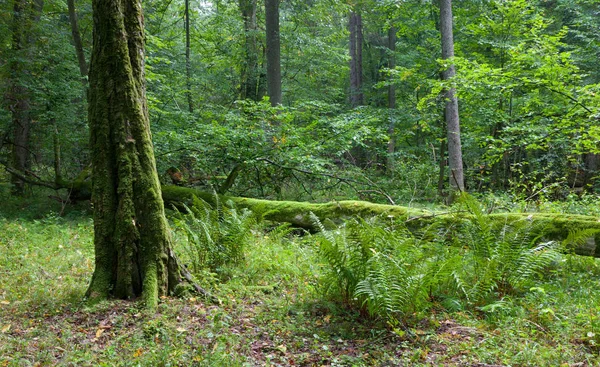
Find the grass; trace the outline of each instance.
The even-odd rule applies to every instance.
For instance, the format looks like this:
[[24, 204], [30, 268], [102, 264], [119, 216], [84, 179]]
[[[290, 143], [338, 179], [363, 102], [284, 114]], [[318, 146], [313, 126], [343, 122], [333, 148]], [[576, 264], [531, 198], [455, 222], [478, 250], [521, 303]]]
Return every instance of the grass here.
[[[414, 323], [401, 328], [391, 327], [323, 297], [317, 280], [322, 271], [311, 236], [269, 228], [254, 231], [242, 263], [227, 269], [225, 278], [207, 274], [201, 281], [223, 301], [221, 305], [213, 305], [198, 297], [162, 299], [156, 314], [145, 313], [135, 302], [121, 301], [106, 302], [90, 307], [81, 302], [93, 269], [92, 223], [84, 204], [59, 216], [60, 205], [40, 194], [23, 204], [0, 192], [0, 307], [0, 366], [363, 366], [600, 366], [600, 263], [595, 259], [570, 256], [563, 258], [546, 278], [522, 296], [503, 299], [491, 305], [469, 311], [447, 312], [436, 306], [428, 314], [416, 315]], [[182, 236], [176, 236], [179, 246], [183, 246]]]

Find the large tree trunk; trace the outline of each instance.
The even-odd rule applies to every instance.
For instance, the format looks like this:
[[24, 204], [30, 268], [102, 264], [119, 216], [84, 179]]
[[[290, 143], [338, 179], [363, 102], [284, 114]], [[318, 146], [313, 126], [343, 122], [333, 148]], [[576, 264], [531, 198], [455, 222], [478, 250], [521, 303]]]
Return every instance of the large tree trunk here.
[[362, 30], [362, 18], [360, 13], [352, 12], [349, 19], [349, 29], [350, 39], [349, 43], [350, 63], [350, 102], [352, 107], [356, 107], [364, 104], [364, 96], [362, 90], [362, 45], [363, 41]]
[[280, 0], [265, 0], [266, 43], [267, 65], [267, 83], [270, 100], [272, 106], [276, 106], [282, 104], [281, 74], [280, 55], [280, 41], [279, 18], [279, 8]]
[[87, 294], [90, 299], [113, 297], [129, 299], [141, 296], [149, 308], [155, 307], [160, 296], [171, 294], [182, 281], [181, 271], [171, 252], [171, 246], [151, 140], [146, 102], [144, 76], [144, 30], [141, 0], [93, 0], [94, 27], [93, 48], [90, 71], [90, 91], [89, 112], [92, 158], [92, 200], [94, 207], [94, 222], [95, 270]]
[[[458, 102], [456, 96], [456, 89], [453, 87], [448, 87], [445, 94], [446, 103], [445, 110], [448, 138], [448, 164], [450, 169], [449, 178], [451, 191], [449, 197], [451, 202], [457, 190], [458, 191], [464, 192], [464, 177], [462, 155]], [[442, 49], [442, 60], [449, 60], [450, 64], [442, 73], [443, 80], [451, 80], [455, 75], [455, 67], [452, 60], [454, 56], [453, 27], [452, 4], [451, 0], [440, 0], [440, 26]]]
[[250, 99], [256, 101], [260, 101], [265, 94], [263, 78], [259, 68], [258, 36], [257, 17], [257, 0], [239, 0], [239, 7], [244, 25], [244, 32], [245, 36], [244, 47], [244, 58], [241, 68], [241, 72], [240, 95], [242, 99]]
[[[27, 171], [30, 167], [29, 153], [30, 149], [29, 145], [31, 125], [30, 108], [29, 92], [27, 88], [21, 85], [13, 85], [11, 95], [15, 99], [15, 103], [11, 106], [12, 110], [13, 138], [12, 161], [12, 166], [16, 169], [22, 171]], [[25, 182], [13, 175], [11, 180], [13, 186], [12, 193], [19, 196], [24, 195]]]

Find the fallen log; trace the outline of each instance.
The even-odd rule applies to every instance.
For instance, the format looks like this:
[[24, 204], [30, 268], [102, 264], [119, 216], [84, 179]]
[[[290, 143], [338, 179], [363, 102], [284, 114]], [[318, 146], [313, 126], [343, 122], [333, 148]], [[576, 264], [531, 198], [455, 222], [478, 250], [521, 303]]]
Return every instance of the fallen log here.
[[[322, 221], [330, 220], [339, 222], [344, 219], [355, 216], [364, 217], [380, 216], [395, 220], [404, 220], [409, 228], [418, 229], [433, 223], [450, 226], [457, 226], [462, 221], [473, 220], [473, 215], [467, 212], [449, 212], [443, 213], [414, 208], [392, 205], [378, 204], [362, 201], [340, 201], [324, 203], [318, 203], [287, 201], [277, 201], [221, 195], [192, 188], [166, 185], [161, 188], [165, 207], [183, 209], [184, 205], [193, 206], [194, 196], [214, 205], [216, 198], [222, 202], [231, 201], [235, 206], [248, 209], [265, 219], [276, 222], [290, 223], [294, 226], [311, 230], [317, 230], [310, 215], [312, 213]], [[582, 256], [600, 257], [600, 225], [600, 217], [569, 214], [547, 213], [496, 213], [487, 215], [495, 224], [497, 228], [516, 221], [529, 221], [534, 225], [544, 229], [542, 234], [545, 239], [563, 240], [572, 233], [591, 229], [590, 237], [583, 243], [574, 244], [567, 250]], [[58, 180], [49, 184], [22, 174], [26, 182], [36, 185], [69, 190], [72, 200], [88, 200], [91, 195], [91, 183], [88, 179], [89, 173], [87, 169], [72, 182]]]
[[[404, 220], [410, 228], [421, 228], [435, 222], [456, 226], [462, 221], [473, 220], [473, 215], [467, 212], [454, 212], [440, 213], [421, 209], [392, 205], [387, 205], [361, 201], [342, 201], [323, 203], [317, 203], [286, 201], [274, 201], [259, 199], [224, 196], [190, 188], [171, 186], [163, 186], [162, 190], [165, 206], [172, 206], [182, 209], [184, 205], [191, 206], [195, 196], [214, 206], [216, 198], [222, 202], [230, 201], [237, 207], [246, 208], [260, 215], [265, 219], [277, 222], [286, 222], [295, 226], [311, 230], [317, 230], [309, 213], [314, 213], [321, 221], [330, 220], [338, 221], [353, 216], [367, 217], [376, 216], [388, 217], [392, 220]], [[578, 255], [600, 257], [600, 251], [595, 244], [600, 243], [600, 218], [589, 216], [570, 214], [544, 213], [498, 213], [486, 215], [497, 227], [517, 221], [529, 221], [544, 231], [543, 236], [548, 239], [563, 240], [568, 237], [570, 233], [587, 230], [592, 230], [593, 237], [588, 238], [583, 244], [575, 244], [568, 249]]]

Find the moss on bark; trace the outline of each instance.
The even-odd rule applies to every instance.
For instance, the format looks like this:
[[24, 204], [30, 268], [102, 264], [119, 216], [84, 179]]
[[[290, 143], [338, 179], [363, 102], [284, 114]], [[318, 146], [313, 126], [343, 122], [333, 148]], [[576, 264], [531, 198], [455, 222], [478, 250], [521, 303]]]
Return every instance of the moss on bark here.
[[[87, 295], [94, 300], [111, 296], [128, 299], [141, 297], [149, 308], [155, 308], [159, 297], [174, 291], [183, 278], [176, 262], [169, 261], [170, 241], [151, 140], [145, 96], [144, 69], [143, 17], [140, 0], [94, 0], [94, 41], [90, 72], [89, 114], [92, 155], [92, 201], [94, 206], [95, 254], [95, 270]], [[77, 180], [76, 184], [84, 186], [85, 180]]]

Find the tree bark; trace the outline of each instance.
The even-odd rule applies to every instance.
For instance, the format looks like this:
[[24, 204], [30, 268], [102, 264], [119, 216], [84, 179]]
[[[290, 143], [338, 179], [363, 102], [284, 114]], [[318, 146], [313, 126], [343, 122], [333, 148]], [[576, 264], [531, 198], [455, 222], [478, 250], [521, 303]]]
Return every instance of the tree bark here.
[[[13, 57], [10, 63], [10, 89], [7, 96], [12, 122], [12, 151], [11, 155], [12, 167], [19, 171], [27, 171], [30, 167], [31, 108], [30, 91], [25, 80], [31, 72], [28, 63], [33, 57], [32, 50], [34, 41], [33, 30], [34, 23], [40, 18], [43, 5], [41, 0], [31, 2], [23, 0], [14, 0], [13, 6], [12, 33], [12, 48]], [[24, 195], [25, 182], [13, 174], [11, 180], [13, 187], [13, 195]]]
[[280, 41], [279, 18], [279, 8], [280, 0], [265, 0], [266, 42], [267, 68], [267, 84], [271, 105], [276, 106], [282, 104], [281, 74], [280, 55]]
[[439, 168], [438, 183], [438, 194], [440, 198], [445, 198], [444, 187], [445, 178], [446, 156], [446, 142], [443, 138], [440, 143], [440, 147], [438, 167]]
[[93, 46], [90, 71], [90, 94], [89, 107], [90, 143], [92, 154], [92, 201], [94, 208], [94, 228], [95, 270], [86, 296], [93, 300], [111, 297], [130, 299], [141, 295], [147, 307], [155, 308], [160, 297], [174, 292], [177, 286], [183, 282], [182, 272], [171, 252], [171, 246], [152, 146], [145, 92], [144, 71], [144, 30], [141, 0], [93, 0], [94, 27]]
[[260, 71], [259, 64], [257, 15], [257, 0], [239, 0], [238, 4], [244, 25], [244, 58], [241, 67], [240, 95], [241, 99], [250, 99], [256, 101], [260, 101], [265, 93], [264, 79]]
[[185, 54], [186, 76], [186, 93], [188, 105], [188, 111], [193, 114], [194, 110], [193, 103], [191, 88], [192, 88], [191, 77], [191, 62], [190, 55], [191, 57], [190, 36], [190, 25], [189, 4], [189, 0], [185, 0], [184, 20], [185, 26]]
[[[393, 110], [396, 110], [396, 90], [392, 75], [390, 72], [388, 91], [388, 108], [390, 109], [388, 131], [389, 138], [388, 145], [388, 154], [386, 168], [389, 174], [394, 168], [394, 157], [396, 140], [395, 137], [395, 122]], [[390, 70], [394, 70], [396, 66], [396, 60], [395, 55], [397, 38], [396, 37], [396, 33], [397, 31], [395, 27], [391, 27], [388, 31], [388, 49], [389, 53], [388, 60], [388, 66]]]
[[55, 182], [62, 182], [61, 158], [60, 141], [60, 137], [57, 123], [55, 118], [52, 118], [51, 121], [53, 129], [53, 140], [54, 162]]
[[350, 102], [352, 107], [356, 107], [364, 104], [364, 96], [362, 90], [362, 43], [363, 38], [362, 33], [362, 18], [360, 13], [356, 12], [351, 12], [349, 20], [349, 30], [350, 38], [349, 42], [350, 64]]
[[600, 159], [600, 155], [593, 153], [587, 153], [583, 155], [585, 171], [584, 176], [583, 188], [591, 192], [593, 191], [594, 186], [596, 179], [598, 168], [598, 163]]
[[68, 10], [71, 27], [73, 42], [77, 57], [80, 73], [84, 81], [84, 85], [88, 85], [86, 79], [88, 75], [88, 68], [86, 60], [78, 24], [78, 21], [75, 6], [75, 0], [67, 0]]
[[[448, 157], [450, 188], [449, 199], [451, 202], [457, 191], [464, 192], [464, 174], [463, 169], [458, 102], [456, 96], [456, 89], [453, 87], [447, 87], [445, 94], [446, 103], [445, 108], [445, 116], [447, 128], [448, 142]], [[440, 27], [442, 50], [442, 60], [448, 60], [447, 68], [443, 71], [442, 76], [443, 80], [447, 81], [451, 81], [455, 75], [455, 67], [452, 60], [454, 56], [453, 27], [452, 4], [452, 0], [440, 0]]]

